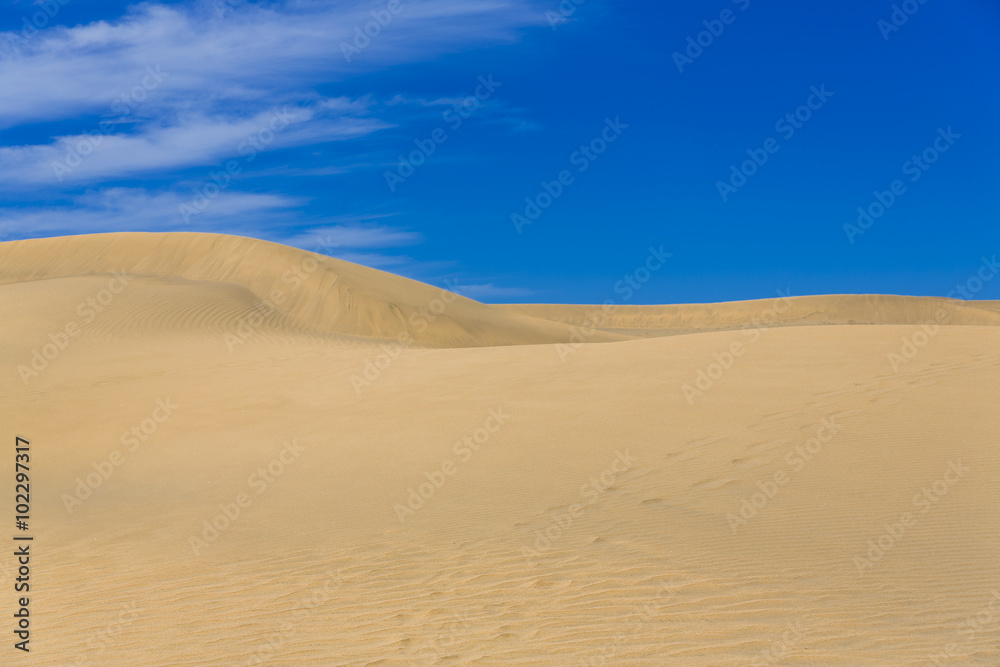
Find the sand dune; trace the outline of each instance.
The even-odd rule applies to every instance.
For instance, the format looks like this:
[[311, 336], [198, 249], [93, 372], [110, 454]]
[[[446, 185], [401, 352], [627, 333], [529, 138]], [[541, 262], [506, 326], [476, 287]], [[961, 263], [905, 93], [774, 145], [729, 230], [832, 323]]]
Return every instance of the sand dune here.
[[[194, 283], [211, 283], [206, 288], [242, 289], [243, 294], [232, 294], [245, 312], [228, 321], [233, 327], [257, 314], [271, 321], [285, 315], [287, 329], [318, 334], [393, 341], [433, 347], [449, 347], [556, 342], [567, 339], [569, 328], [547, 321], [501, 311], [426, 284], [318, 254], [268, 242], [240, 237], [189, 233], [166, 234], [128, 233], [17, 241], [0, 244], [0, 285], [22, 282], [120, 272], [164, 280], [156, 288], [161, 290], [182, 289]], [[620, 336], [601, 333], [592, 342], [620, 340]]]
[[[4, 664], [185, 665], [994, 665], [1000, 662], [1000, 452], [1000, 329], [986, 304], [902, 297], [797, 297], [771, 328], [740, 329], [775, 306], [774, 302], [622, 308], [580, 344], [588, 306], [489, 306], [458, 297], [420, 331], [409, 318], [442, 297], [439, 288], [273, 244], [231, 237], [123, 234], [0, 243], [0, 418], [6, 438], [29, 437], [34, 452], [32, 654], [26, 659], [4, 651]], [[308, 257], [318, 266], [295, 287], [281, 279]], [[0, 576], [12, 579], [11, 541], [4, 540]], [[10, 474], [0, 477], [0, 497], [14, 497]], [[260, 308], [274, 289], [283, 290], [284, 302]], [[944, 308], [948, 324], [928, 326]], [[651, 331], [693, 335], [645, 338]], [[128, 285], [112, 282], [124, 268]]]
[[826, 295], [779, 298], [714, 304], [685, 304], [654, 306], [619, 305], [608, 313], [601, 306], [526, 304], [498, 306], [502, 311], [579, 326], [593, 326], [604, 331], [631, 332], [637, 335], [663, 335], [756, 327], [800, 326], [805, 325], [905, 324], [915, 325], [940, 322], [955, 325], [1000, 326], [1000, 309], [995, 301], [969, 302], [955, 299], [885, 295]]

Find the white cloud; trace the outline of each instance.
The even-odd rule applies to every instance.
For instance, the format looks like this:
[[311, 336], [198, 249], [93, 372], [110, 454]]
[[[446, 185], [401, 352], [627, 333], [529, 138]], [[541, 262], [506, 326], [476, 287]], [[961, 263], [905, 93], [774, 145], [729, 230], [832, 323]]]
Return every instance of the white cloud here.
[[401, 274], [405, 272], [404, 269], [411, 268], [416, 265], [425, 263], [420, 263], [408, 256], [388, 255], [376, 253], [346, 252], [338, 252], [334, 253], [324, 252], [340, 259], [361, 265], [382, 270], [392, 270]]
[[[315, 88], [373, 69], [426, 58], [450, 49], [513, 38], [518, 28], [538, 22], [538, 13], [526, 10], [526, 0], [402, 1], [401, 10], [348, 62], [343, 53], [345, 43], [356, 49], [355, 27], [369, 24], [382, 5], [299, 1], [267, 3], [232, 2], [225, 12], [216, 11], [222, 2], [204, 0], [187, 4], [136, 4], [122, 18], [71, 27], [51, 27], [26, 37], [16, 30], [0, 34], [0, 41], [14, 50], [0, 49], [0, 90], [4, 90], [4, 104], [0, 106], [0, 129], [42, 121], [63, 121], [76, 127], [46, 142], [0, 148], [0, 184], [52, 186], [62, 183], [92, 183], [214, 163], [237, 155], [245, 139], [265, 127], [274, 108], [290, 108], [295, 118], [271, 147], [292, 146], [359, 137], [393, 125], [376, 117], [369, 99], [323, 98]], [[66, 169], [67, 160], [80, 166]]]
[[378, 120], [330, 113], [349, 113], [358, 106], [327, 100], [308, 107], [284, 107], [263, 112], [249, 118], [191, 117], [166, 126], [147, 125], [134, 134], [105, 133], [106, 126], [87, 133], [57, 138], [52, 144], [0, 148], [0, 181], [10, 184], [92, 183], [105, 179], [139, 175], [155, 171], [202, 165], [214, 165], [228, 158], [246, 159], [266, 150], [317, 142], [358, 137], [389, 126]]
[[248, 234], [264, 229], [266, 220], [272, 217], [281, 218], [281, 214], [304, 204], [304, 200], [277, 194], [263, 194], [239, 192], [222, 192], [203, 213], [192, 218], [192, 224], [185, 224], [179, 210], [181, 205], [189, 202], [191, 196], [176, 192], [152, 192], [138, 188], [113, 188], [99, 191], [90, 191], [52, 205], [0, 209], [0, 237], [7, 239], [90, 233], [128, 231], [214, 231], [231, 226], [234, 220], [248, 223], [241, 233]]
[[0, 127], [106, 112], [112, 103], [142, 83], [149, 67], [159, 67], [169, 76], [153, 102], [157, 107], [188, 108], [193, 102], [204, 108], [241, 102], [296, 98], [302, 91], [377, 67], [427, 58], [462, 46], [512, 40], [518, 28], [540, 23], [539, 14], [527, 6], [526, 0], [402, 1], [402, 10], [348, 63], [340, 45], [355, 43], [355, 28], [373, 20], [369, 10], [380, 5], [322, 2], [244, 3], [219, 18], [210, 1], [191, 5], [139, 4], [120, 20], [46, 29], [27, 40], [14, 31], [0, 34], [0, 41], [11, 43], [20, 55], [7, 53], [0, 61], [0, 86], [6, 100], [0, 110]]
[[508, 299], [531, 296], [535, 291], [527, 288], [498, 286], [493, 283], [477, 284], [468, 284], [457, 282], [456, 291], [462, 296], [476, 300], [491, 299]]

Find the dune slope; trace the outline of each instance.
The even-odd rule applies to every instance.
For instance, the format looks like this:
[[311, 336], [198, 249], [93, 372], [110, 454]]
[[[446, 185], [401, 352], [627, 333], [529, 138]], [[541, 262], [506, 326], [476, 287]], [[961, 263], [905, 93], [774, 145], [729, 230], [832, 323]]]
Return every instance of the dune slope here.
[[[318, 267], [280, 307], [262, 312], [258, 304], [306, 254], [272, 244], [187, 234], [68, 238], [0, 245], [0, 423], [9, 446], [18, 435], [32, 442], [32, 655], [3, 654], [2, 664], [463, 666], [482, 665], [996, 665], [1000, 659], [1000, 425], [1000, 328], [973, 322], [972, 305], [966, 322], [925, 329], [923, 300], [815, 297], [796, 312], [816, 311], [824, 325], [799, 317], [795, 326], [740, 330], [739, 305], [614, 321], [625, 329], [686, 328], [694, 335], [647, 338], [608, 336], [602, 344], [565, 345], [576, 307], [498, 308], [457, 298], [418, 344], [396, 350], [385, 343], [407, 328], [407, 314], [441, 290], [334, 260], [316, 259]], [[0, 579], [10, 582], [15, 573], [10, 539], [0, 541]], [[907, 322], [854, 325], [840, 321], [863, 315]], [[134, 271], [127, 287], [113, 293], [114, 269]], [[14, 478], [0, 475], [0, 497], [14, 498]], [[251, 312], [263, 313], [243, 338]]]
[[[279, 315], [288, 318], [288, 327], [321, 335], [347, 336], [442, 347], [537, 343], [565, 341], [571, 335], [567, 326], [499, 310], [426, 284], [340, 260], [264, 241], [232, 236], [186, 233], [121, 233], [29, 240], [0, 243], [0, 285], [106, 273], [109, 281], [118, 273], [150, 279], [212, 283], [243, 289], [243, 312], [228, 321], [234, 327], [261, 317], [272, 319]], [[600, 332], [592, 342], [620, 340], [624, 337]]]

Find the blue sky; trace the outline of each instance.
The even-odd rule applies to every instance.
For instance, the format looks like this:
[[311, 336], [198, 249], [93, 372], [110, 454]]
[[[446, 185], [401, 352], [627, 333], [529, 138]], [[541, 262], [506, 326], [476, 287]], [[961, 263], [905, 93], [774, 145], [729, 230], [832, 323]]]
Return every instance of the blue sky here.
[[[652, 246], [673, 255], [631, 298], [628, 303], [704, 302], [819, 293], [894, 293], [944, 296], [1000, 251], [998, 180], [1000, 176], [1000, 8], [994, 0], [808, 3], [724, 0], [665, 3], [600, 0], [378, 0], [374, 2], [104, 2], [89, 0], [3, 2], [0, 22], [0, 239], [114, 231], [206, 231], [254, 236], [316, 250], [439, 285], [456, 280], [467, 296], [490, 302], [599, 302], [617, 298], [615, 283], [644, 263]], [[970, 296], [1000, 300], [1000, 279]]]

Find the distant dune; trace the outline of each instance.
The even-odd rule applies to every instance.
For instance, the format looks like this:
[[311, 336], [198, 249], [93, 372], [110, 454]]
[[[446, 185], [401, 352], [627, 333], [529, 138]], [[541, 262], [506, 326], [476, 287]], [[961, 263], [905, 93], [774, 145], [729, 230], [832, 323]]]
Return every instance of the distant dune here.
[[803, 296], [711, 304], [686, 304], [655, 306], [619, 305], [607, 314], [600, 306], [527, 304], [497, 306], [506, 312], [580, 326], [595, 326], [605, 331], [630, 331], [637, 335], [661, 335], [735, 329], [754, 326], [766, 327], [816, 325], [890, 324], [919, 324], [938, 321], [939, 316], [950, 325], [1000, 326], [1000, 308], [996, 302], [968, 302], [954, 299], [884, 295], [825, 295], [821, 296]]
[[[15, 435], [31, 441], [32, 655], [26, 661], [3, 649], [6, 664], [463, 666], [668, 665], [1000, 665], [1000, 326], [1000, 303], [894, 296], [823, 296], [718, 304], [647, 306], [486, 305], [395, 275], [259, 240], [187, 233], [98, 235], [0, 243], [0, 420], [9, 451], [0, 497], [14, 499], [13, 446]], [[0, 578], [14, 577], [12, 541], [0, 540]]]
[[[216, 324], [235, 324], [255, 310], [265, 315], [267, 323], [303, 332], [390, 341], [408, 335], [415, 344], [431, 347], [451, 347], [554, 343], [566, 341], [573, 327], [593, 327], [599, 331], [587, 333], [586, 342], [622, 341], [630, 337], [736, 329], [741, 327], [846, 324], [918, 324], [935, 321], [942, 309], [949, 324], [988, 326], [1000, 325], [1000, 302], [968, 302], [952, 299], [882, 295], [804, 296], [713, 304], [688, 304], [653, 306], [615, 305], [609, 310], [599, 305], [486, 305], [416, 281], [322, 255], [264, 241], [241, 237], [191, 233], [121, 233], [17, 241], [0, 244], [0, 284], [68, 278], [125, 271], [139, 276], [162, 294], [198, 283], [206, 290], [229, 290], [230, 308], [213, 301], [211, 307], [227, 313]], [[198, 298], [192, 292], [181, 299]]]

